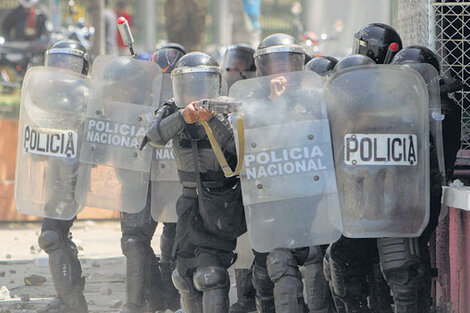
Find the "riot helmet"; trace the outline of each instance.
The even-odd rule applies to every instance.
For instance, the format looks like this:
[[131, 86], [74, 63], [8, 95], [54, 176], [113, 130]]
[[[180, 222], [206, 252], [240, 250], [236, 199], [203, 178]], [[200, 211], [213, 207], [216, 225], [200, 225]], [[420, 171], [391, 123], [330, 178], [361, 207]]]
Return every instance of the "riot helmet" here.
[[354, 35], [354, 42], [352, 52], [354, 54], [361, 54], [369, 57], [374, 60], [378, 64], [385, 64], [390, 62], [392, 58], [402, 47], [402, 42], [400, 36], [395, 30], [395, 29], [388, 25], [379, 23], [373, 23], [367, 25]]
[[162, 70], [162, 72], [167, 73], [171, 73], [179, 59], [187, 53], [184, 47], [178, 44], [174, 43], [170, 43], [162, 46], [158, 48], [153, 54], [151, 60], [159, 65]]
[[226, 81], [229, 89], [236, 81], [243, 79], [251, 78], [256, 75], [256, 68], [253, 57], [255, 50], [247, 45], [233, 45], [228, 47], [226, 51], [223, 59], [222, 70], [222, 76]]
[[320, 56], [314, 58], [306, 64], [305, 69], [316, 73], [321, 76], [326, 76], [330, 74], [333, 70], [338, 61], [336, 58], [329, 56]]
[[347, 56], [338, 61], [336, 65], [334, 67], [334, 72], [336, 72], [346, 68], [357, 66], [367, 65], [371, 65], [376, 64], [371, 58], [364, 55], [359, 54], [355, 54], [353, 55]]
[[88, 74], [89, 64], [89, 56], [85, 47], [78, 42], [73, 40], [66, 40], [55, 43], [50, 49], [45, 52], [45, 66], [52, 66], [69, 70], [86, 75]]
[[205, 53], [199, 52], [192, 52], [185, 55], [177, 62], [175, 67], [171, 74], [172, 85], [174, 94], [175, 102], [178, 107], [184, 107], [193, 101], [208, 98], [214, 98], [218, 96], [221, 89], [221, 72], [218, 64], [216, 60]]
[[393, 64], [401, 64], [422, 63], [426, 63], [432, 65], [440, 74], [440, 65], [438, 57], [433, 51], [428, 48], [423, 46], [419, 46], [415, 45], [416, 46], [410, 46], [403, 49], [395, 55], [392, 61]]
[[38, 0], [19, 0], [20, 5], [25, 8], [27, 9], [32, 8], [37, 2], [38, 4]]
[[305, 51], [297, 41], [295, 38], [286, 34], [278, 33], [269, 36], [262, 40], [257, 49], [254, 56], [258, 76], [264, 76], [276, 74], [303, 70], [305, 62]]

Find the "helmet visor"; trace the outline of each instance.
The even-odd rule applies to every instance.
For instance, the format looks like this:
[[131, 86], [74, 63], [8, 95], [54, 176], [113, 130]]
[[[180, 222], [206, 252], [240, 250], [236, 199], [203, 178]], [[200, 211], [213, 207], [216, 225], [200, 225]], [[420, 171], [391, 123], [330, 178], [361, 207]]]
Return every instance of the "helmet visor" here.
[[269, 53], [260, 55], [255, 58], [256, 69], [259, 76], [264, 76], [277, 74], [298, 71], [302, 71], [304, 66], [305, 54], [294, 52], [276, 52], [274, 53]]
[[84, 67], [85, 60], [78, 56], [70, 54], [58, 53], [51, 53], [46, 55], [45, 60], [45, 66], [51, 66], [70, 70], [81, 74]]
[[215, 71], [204, 71], [198, 72], [190, 71], [172, 75], [172, 83], [175, 101], [178, 107], [184, 107], [190, 103], [197, 100], [214, 98], [218, 96], [221, 87], [220, 84], [221, 81], [219, 72]]

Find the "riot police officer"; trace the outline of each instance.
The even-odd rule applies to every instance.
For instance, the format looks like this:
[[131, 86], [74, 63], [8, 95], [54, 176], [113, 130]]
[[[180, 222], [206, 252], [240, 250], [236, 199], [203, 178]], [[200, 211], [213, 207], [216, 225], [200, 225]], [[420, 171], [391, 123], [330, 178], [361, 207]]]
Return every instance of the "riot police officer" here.
[[[74, 219], [68, 220], [62, 220], [49, 218], [45, 218], [41, 229], [41, 233], [38, 240], [39, 245], [49, 256], [49, 265], [54, 285], [57, 293], [57, 297], [37, 311], [39, 313], [55, 312], [64, 313], [84, 313], [88, 312], [87, 304], [84, 297], [83, 292], [85, 282], [82, 273], [80, 263], [77, 256], [78, 252], [75, 244], [71, 239], [70, 229], [73, 223]], [[87, 75], [89, 66], [89, 58], [86, 49], [79, 43], [75, 41], [62, 41], [57, 43], [45, 53], [45, 65], [59, 68]], [[66, 173], [61, 178], [60, 173], [56, 172], [57, 176], [52, 179], [57, 180], [61, 180], [65, 184], [76, 184], [76, 176], [78, 168], [78, 159], [70, 164], [70, 173]], [[60, 205], [60, 202], [55, 201], [48, 206], [46, 206], [46, 210], [55, 210], [54, 205]], [[72, 198], [75, 196], [60, 194], [64, 197], [69, 196]], [[77, 207], [78, 205], [74, 200], [73, 202]]]
[[230, 286], [227, 268], [233, 263], [236, 238], [246, 230], [240, 186], [238, 177], [226, 178], [211, 147], [205, 131], [200, 123], [207, 123], [224, 153], [230, 166], [234, 167], [237, 160], [234, 139], [227, 117], [196, 106], [197, 100], [218, 97], [222, 86], [220, 69], [216, 61], [205, 53], [194, 52], [181, 57], [172, 73], [172, 84], [175, 98], [165, 102], [158, 111], [146, 135], [152, 145], [163, 146], [172, 139], [173, 150], [176, 158], [179, 178], [183, 186], [183, 195], [177, 200], [177, 212], [178, 216], [175, 245], [173, 250], [176, 257], [176, 269], [173, 273], [173, 283], [180, 292], [186, 311], [190, 313], [224, 313], [229, 311], [228, 293]]
[[[440, 212], [442, 191], [441, 186], [443, 180], [439, 171], [436, 139], [431, 132], [430, 151], [431, 180], [430, 191], [430, 221], [420, 238], [378, 238], [378, 244], [381, 267], [386, 280], [392, 290], [395, 307], [395, 312], [400, 313], [419, 312], [426, 313], [430, 311], [431, 301], [431, 269], [429, 249], [427, 245], [438, 224], [438, 220]], [[443, 124], [445, 170], [451, 178], [457, 153], [460, 147], [460, 108], [457, 103], [448, 97], [448, 92], [454, 91], [459, 88], [459, 84], [451, 80], [441, 80], [441, 99], [445, 116]], [[437, 55], [427, 48], [420, 46], [410, 46], [397, 53], [391, 63], [396, 64], [425, 63], [432, 65], [440, 74], [440, 65]]]
[[[279, 248], [267, 253], [261, 253], [253, 250], [255, 257], [253, 268], [253, 284], [256, 290], [256, 302], [258, 313], [273, 312], [283, 313], [304, 312], [306, 309], [303, 294], [303, 285], [299, 266], [305, 266], [307, 288], [308, 306], [309, 312], [330, 312], [330, 296], [327, 283], [322, 272], [322, 262], [323, 254], [320, 246], [313, 246], [294, 249]], [[304, 70], [305, 52], [293, 37], [286, 34], [274, 34], [263, 39], [255, 52], [255, 62], [258, 76], [264, 76]], [[281, 76], [271, 80], [271, 92], [268, 98], [273, 100], [283, 95], [287, 90], [287, 81], [285, 77]], [[299, 116], [293, 111], [292, 120], [298, 120]], [[310, 109], [303, 104], [304, 109], [299, 109], [299, 113]]]
[[256, 74], [256, 69], [253, 57], [254, 53], [254, 49], [246, 45], [233, 45], [228, 47], [224, 55], [222, 66], [222, 76], [227, 83], [227, 87], [230, 88], [233, 84], [239, 80], [244, 79], [253, 78]]
[[[123, 308], [122, 313], [136, 313], [170, 309], [174, 311], [180, 308], [180, 297], [171, 280], [171, 274], [174, 269], [174, 261], [172, 254], [176, 231], [176, 223], [163, 223], [163, 230], [160, 240], [161, 258], [159, 262], [155, 255], [150, 243], [158, 223], [152, 219], [150, 212], [151, 208], [151, 187], [145, 208], [138, 213], [121, 213], [121, 229], [122, 233], [121, 244], [122, 251], [127, 260], [126, 264], [127, 302]], [[165, 73], [171, 73], [176, 63], [186, 52], [184, 48], [177, 44], [170, 44], [159, 47], [151, 57], [151, 61], [156, 62]], [[162, 88], [162, 93], [172, 89], [164, 84]]]
[[[391, 312], [389, 301], [389, 291], [378, 268], [378, 253], [375, 239], [352, 239], [342, 236], [338, 241], [330, 245], [325, 256], [324, 263], [325, 276], [329, 281], [330, 287], [338, 312], [367, 312], [372, 309], [382, 312]], [[393, 57], [402, 47], [401, 37], [391, 26], [379, 23], [372, 23], [364, 27], [354, 35], [353, 56], [346, 57], [336, 64], [335, 71], [352, 66], [371, 64], [375, 63], [379, 64], [390, 63]], [[367, 303], [367, 296], [370, 295], [370, 309]]]

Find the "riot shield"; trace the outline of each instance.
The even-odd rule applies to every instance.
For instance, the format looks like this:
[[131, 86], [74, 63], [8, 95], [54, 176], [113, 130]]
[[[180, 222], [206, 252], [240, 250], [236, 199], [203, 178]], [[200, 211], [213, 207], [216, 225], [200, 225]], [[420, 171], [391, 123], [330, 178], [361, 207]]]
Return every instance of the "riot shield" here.
[[172, 140], [164, 148], [155, 148], [154, 154], [155, 156], [152, 161], [151, 170], [151, 205], [152, 217], [159, 222], [177, 222], [176, 205], [177, 198], [182, 194], [182, 188], [178, 176], [175, 158], [172, 149]]
[[84, 132], [84, 138], [80, 154], [79, 187], [77, 198], [80, 203], [87, 206], [116, 210], [132, 213], [141, 211], [145, 206], [150, 178], [150, 167], [152, 156], [152, 149], [148, 147], [139, 152], [137, 138], [145, 133], [145, 128], [140, 124], [141, 116], [148, 114], [155, 110], [154, 99], [159, 99], [162, 72], [156, 63], [125, 57], [99, 56], [94, 62], [92, 69], [92, 80], [95, 90], [88, 107]]
[[248, 229], [253, 249], [260, 252], [269, 252], [276, 248], [293, 248], [330, 243], [338, 239], [340, 234], [336, 227], [341, 224], [338, 196], [336, 186], [331, 140], [327, 116], [321, 102], [322, 80], [317, 74], [310, 72], [294, 72], [284, 74], [257, 78], [240, 81], [234, 84], [230, 91], [230, 96], [241, 102], [245, 125], [245, 161], [243, 171], [240, 175]]
[[429, 217], [429, 118], [428, 114], [429, 100], [427, 86], [419, 73], [407, 67], [392, 65], [354, 67], [337, 72], [329, 78], [325, 86], [325, 96], [332, 133], [337, 181], [342, 213], [343, 231], [344, 236], [356, 238], [385, 237], [412, 237], [419, 236], [427, 224]]
[[91, 83], [86, 76], [52, 67], [34, 67], [28, 71], [23, 84], [19, 121], [18, 140], [15, 179], [15, 202], [18, 211], [25, 214], [65, 220], [73, 218], [82, 208], [77, 202], [75, 195], [77, 184], [80, 145], [83, 135], [83, 128], [87, 106], [90, 94]]
[[[171, 147], [172, 141], [170, 141], [164, 148], [154, 148], [154, 157], [152, 158], [151, 169], [151, 207], [152, 217], [158, 222], [177, 222], [176, 206], [176, 202], [182, 191], [182, 187], [179, 181], [174, 154]], [[173, 91], [170, 77], [170, 73], [163, 73], [162, 81], [162, 85], [160, 97], [160, 105], [173, 97]], [[152, 121], [154, 114], [152, 115], [147, 124]]]
[[413, 63], [404, 65], [410, 67], [421, 75], [425, 82], [428, 90], [429, 100], [429, 127], [431, 138], [432, 147], [431, 154], [431, 167], [433, 167], [433, 159], [437, 160], [440, 176], [442, 186], [446, 186], [446, 180], [443, 137], [442, 128], [442, 122], [446, 116], [442, 112], [440, 96], [440, 82], [439, 84], [440, 77], [438, 72], [431, 64], [419, 64]]

